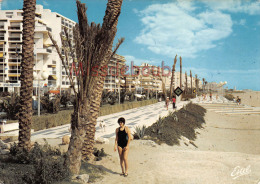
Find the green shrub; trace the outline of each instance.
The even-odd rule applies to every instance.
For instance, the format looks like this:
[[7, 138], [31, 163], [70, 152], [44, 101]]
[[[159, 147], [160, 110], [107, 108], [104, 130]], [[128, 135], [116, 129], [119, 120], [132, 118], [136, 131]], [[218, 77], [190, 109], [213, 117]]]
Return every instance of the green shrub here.
[[134, 138], [137, 139], [142, 139], [143, 138], [145, 134], [146, 127], [144, 124], [142, 127], [138, 126], [135, 127]]
[[226, 94], [224, 97], [229, 100], [232, 101], [236, 98], [231, 94]]
[[104, 152], [104, 148], [100, 148], [102, 149], [100, 150], [96, 148], [94, 148], [94, 150], [93, 154], [94, 154], [96, 158], [95, 157], [95, 161], [99, 161], [103, 158], [101, 157], [104, 157], [108, 155]]
[[18, 118], [18, 114], [20, 106], [20, 95], [19, 97], [16, 93], [12, 93], [11, 96], [4, 97], [2, 100], [3, 100], [2, 107], [2, 108], [6, 114], [7, 119], [17, 120]]
[[69, 178], [70, 175], [69, 170], [64, 164], [64, 157], [58, 149], [54, 149], [46, 143], [42, 146], [37, 143], [36, 142], [34, 146], [29, 152], [20, 148], [19, 148], [17, 144], [12, 144], [10, 151], [10, 156], [9, 160], [13, 163], [30, 165], [34, 166], [31, 172], [20, 174], [23, 181], [23, 183], [33, 184], [37, 183], [42, 184], [50, 184], [55, 182], [64, 180]]

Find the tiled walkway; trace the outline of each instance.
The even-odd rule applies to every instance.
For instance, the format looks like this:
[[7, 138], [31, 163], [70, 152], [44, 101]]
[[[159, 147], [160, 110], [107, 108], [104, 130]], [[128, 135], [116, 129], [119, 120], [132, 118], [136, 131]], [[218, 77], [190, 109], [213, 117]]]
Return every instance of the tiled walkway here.
[[[96, 137], [99, 137], [110, 138], [115, 136], [115, 130], [118, 126], [117, 122], [118, 118], [123, 117], [126, 119], [126, 126], [130, 127], [132, 134], [134, 131], [134, 127], [136, 126], [140, 126], [144, 125], [149, 126], [153, 124], [160, 117], [158, 116], [163, 116], [167, 115], [169, 111], [173, 111], [172, 106], [172, 104], [169, 105], [169, 109], [168, 112], [164, 106], [165, 102], [158, 102], [158, 103], [150, 105], [132, 109], [121, 112], [108, 115], [99, 117], [97, 121], [98, 121], [96, 128]], [[65, 125], [44, 130], [39, 131], [32, 133], [32, 141], [36, 140], [40, 138], [61, 138], [65, 135], [70, 135], [69, 129], [70, 125], [68, 124], [69, 125]], [[99, 127], [99, 123], [103, 120], [105, 122], [106, 126], [104, 131]], [[182, 104], [186, 104], [189, 102], [182, 102], [184, 101], [177, 103], [177, 109], [179, 109], [184, 105]]]

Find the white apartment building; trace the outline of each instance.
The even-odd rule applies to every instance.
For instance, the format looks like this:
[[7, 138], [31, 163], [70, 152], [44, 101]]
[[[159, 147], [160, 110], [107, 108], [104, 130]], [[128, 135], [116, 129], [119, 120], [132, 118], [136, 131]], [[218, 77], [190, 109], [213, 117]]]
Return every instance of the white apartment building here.
[[[59, 14], [48, 9], [43, 9], [43, 5], [36, 5], [35, 30], [34, 43], [35, 41], [34, 50], [34, 63], [35, 61], [34, 72], [37, 76], [34, 81], [34, 94], [36, 93], [38, 86], [38, 78], [40, 81], [41, 90], [57, 90], [62, 91], [70, 88], [70, 84], [69, 77], [66, 75], [65, 68], [62, 64], [60, 59], [48, 35], [48, 30], [57, 42], [58, 45], [61, 49], [61, 42], [60, 33], [64, 36], [64, 28], [68, 28], [69, 37], [73, 39], [72, 30], [76, 22], [73, 21]], [[19, 92], [20, 84], [20, 67], [22, 56], [22, 28], [23, 10], [0, 10], [0, 91]], [[104, 89], [108, 89], [112, 90], [117, 89], [114, 74], [117, 69], [113, 68], [108, 73], [105, 80]], [[115, 55], [108, 64], [108, 68], [110, 68], [118, 63], [120, 68], [125, 65], [125, 58], [119, 55]], [[48, 77], [45, 81], [41, 77], [43, 72], [47, 73]], [[74, 70], [72, 73], [74, 82], [76, 83], [76, 78]], [[71, 67], [72, 60], [67, 64], [68, 68]], [[63, 50], [61, 54], [64, 54]]]
[[[63, 16], [48, 9], [43, 9], [42, 5], [36, 5], [35, 31], [34, 42], [35, 42], [34, 49], [35, 61], [34, 71], [37, 76], [36, 80], [34, 80], [34, 84], [35, 90], [38, 85], [38, 78], [40, 81], [40, 85], [53, 89], [62, 90], [70, 87], [68, 76], [65, 74], [65, 70], [62, 66], [61, 62], [55, 48], [52, 46], [52, 42], [48, 36], [48, 30], [53, 36], [59, 46], [61, 46], [60, 33], [63, 33], [63, 28], [67, 27], [71, 38], [72, 36], [72, 28], [77, 23]], [[13, 91], [18, 92], [20, 87], [20, 67], [22, 56], [21, 57], [22, 49], [22, 28], [23, 10], [1, 10], [0, 13], [0, 91]], [[41, 80], [41, 75], [44, 71], [48, 74], [48, 78], [45, 80]]]
[[[120, 85], [122, 89], [124, 85], [123, 83], [120, 83], [122, 81], [120, 80], [119, 79], [123, 79], [123, 76], [120, 76], [120, 74], [121, 68], [125, 66], [125, 63], [126, 61], [124, 57], [120, 55], [116, 54], [111, 58], [111, 59], [109, 63], [108, 64], [107, 71], [107, 75], [104, 82], [104, 89], [108, 90], [113, 91], [117, 89], [118, 89], [119, 85]], [[116, 78], [117, 80], [118, 78], [120, 84], [116, 84]]]

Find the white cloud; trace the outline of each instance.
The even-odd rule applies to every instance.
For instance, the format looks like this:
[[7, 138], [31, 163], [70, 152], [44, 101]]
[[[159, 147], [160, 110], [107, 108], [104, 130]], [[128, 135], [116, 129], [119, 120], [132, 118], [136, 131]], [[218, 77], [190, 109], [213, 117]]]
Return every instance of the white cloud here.
[[186, 57], [190, 57], [191, 58], [196, 57], [199, 51], [207, 50], [216, 46], [214, 42], [227, 37], [232, 33], [232, 21], [230, 15], [222, 13], [219, 11], [209, 11], [201, 13], [198, 15], [194, 15], [193, 10], [197, 9], [193, 5], [191, 1], [180, 1], [176, 3], [160, 4], [154, 4], [141, 11], [140, 13], [142, 17], [141, 20], [144, 27], [139, 36], [135, 40], [136, 43], [147, 45], [147, 48], [155, 53], [165, 55], [171, 57], [176, 54]]
[[133, 56], [129, 55], [124, 55], [124, 56], [126, 60], [126, 65], [131, 66], [131, 62], [133, 62], [133, 65], [139, 66], [143, 63], [147, 63], [152, 65], [156, 65], [162, 61], [158, 62], [160, 61], [155, 61], [154, 59], [150, 60], [148, 60], [137, 58]]
[[260, 14], [260, 2], [259, 0], [255, 1], [247, 0], [217, 0], [219, 1], [214, 0], [208, 1], [210, 0], [203, 0], [204, 3], [208, 5], [208, 7], [209, 7], [214, 10], [227, 11], [235, 13], [241, 12], [239, 13], [247, 13], [251, 15], [253, 15]]
[[48, 4], [47, 1], [43, 0], [43, 5], [45, 6], [49, 6], [49, 2]]
[[246, 24], [246, 19], [241, 19], [238, 21], [234, 21], [234, 25], [235, 24], [243, 26]]

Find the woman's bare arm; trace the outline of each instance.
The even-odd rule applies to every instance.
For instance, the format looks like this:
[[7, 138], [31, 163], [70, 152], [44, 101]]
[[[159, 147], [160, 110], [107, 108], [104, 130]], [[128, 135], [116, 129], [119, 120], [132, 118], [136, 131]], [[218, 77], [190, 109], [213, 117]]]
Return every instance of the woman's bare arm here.
[[116, 151], [117, 147], [118, 137], [118, 127], [115, 132], [116, 136], [115, 141], [114, 151]]
[[129, 128], [127, 126], [126, 128], [128, 137], [128, 141], [126, 147], [128, 148], [130, 143], [131, 133]]

